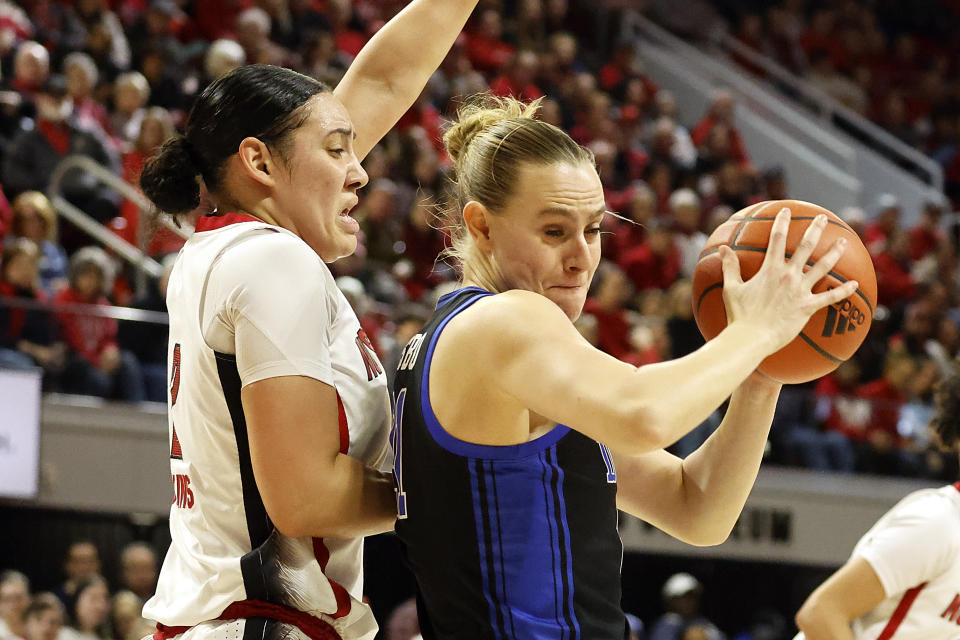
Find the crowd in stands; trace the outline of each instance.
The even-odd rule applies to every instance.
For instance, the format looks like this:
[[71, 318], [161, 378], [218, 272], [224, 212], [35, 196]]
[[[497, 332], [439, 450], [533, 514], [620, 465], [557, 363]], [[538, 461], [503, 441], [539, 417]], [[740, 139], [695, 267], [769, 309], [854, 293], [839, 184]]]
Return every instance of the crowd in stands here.
[[[100, 550], [91, 540], [75, 540], [68, 545], [62, 564], [63, 582], [57, 585], [45, 585], [46, 590], [38, 590], [27, 575], [14, 569], [0, 570], [0, 640], [140, 640], [156, 631], [156, 624], [141, 617], [142, 604], [153, 595], [158, 577], [158, 553], [145, 542], [132, 542], [121, 549], [116, 557], [118, 569], [116, 577], [104, 578]], [[667, 577], [660, 590], [661, 602], [657, 616], [645, 623], [635, 615], [628, 614], [632, 640], [751, 640], [786, 638], [790, 625], [781, 615], [766, 611], [736, 635], [723, 633], [702, 611], [705, 595], [704, 585], [690, 573], [680, 572]], [[415, 603], [412, 597], [389, 611], [380, 611], [383, 621], [380, 637], [386, 640], [421, 640]]]
[[47, 591], [33, 591], [29, 577], [16, 570], [0, 570], [0, 640], [138, 640], [155, 632], [155, 624], [141, 618], [142, 603], [154, 593], [158, 568], [156, 552], [146, 543], [135, 542], [124, 547], [119, 554], [120, 568], [115, 591], [101, 573], [100, 551], [92, 542], [84, 540], [70, 543], [63, 565], [65, 582]]
[[[335, 85], [361, 46], [403, 3], [383, 0], [29, 0], [19, 4], [0, 0], [0, 241], [0, 365], [42, 367], [46, 389], [133, 401], [165, 399], [165, 333], [162, 324], [118, 322], [106, 312], [112, 304], [164, 311], [165, 277], [138, 288], [136, 273], [109, 251], [96, 247], [56, 212], [45, 192], [56, 163], [71, 152], [90, 156], [134, 186], [144, 162], [184, 120], [193, 97], [214, 78], [246, 62], [281, 63]], [[462, 96], [485, 90], [542, 100], [539, 117], [566, 129], [596, 156], [609, 210], [603, 241], [604, 257], [578, 328], [596, 346], [636, 366], [681, 356], [703, 344], [692, 315], [690, 279], [706, 236], [733, 212], [758, 201], [790, 197], [788, 178], [779, 167], [756, 167], [736, 125], [734, 97], [720, 87], [699, 122], [679, 122], [674, 97], [645, 76], [636, 61], [636, 42], [585, 49], [583, 7], [575, 2], [482, 0], [470, 23], [413, 107], [363, 163], [371, 179], [354, 214], [363, 229], [358, 254], [330, 265], [390, 372], [405, 342], [428, 316], [434, 300], [455, 283], [455, 269], [436, 258], [445, 246], [437, 215], [445, 207], [449, 163], [438, 138]], [[834, 470], [953, 478], [957, 461], [938, 453], [926, 434], [932, 387], [960, 350], [956, 229], [944, 224], [950, 201], [929, 202], [916, 225], [905, 228], [896, 196], [878, 193], [873, 208], [838, 211], [860, 233], [875, 260], [881, 303], [866, 343], [853, 359], [819, 382], [786, 390], [771, 437], [771, 461]], [[757, 46], [805, 66], [829, 42], [828, 58], [846, 70], [870, 69], [868, 88], [900, 86], [887, 78], [935, 75], [945, 84], [955, 71], [908, 33], [897, 35], [897, 58], [882, 64], [862, 52], [873, 32], [852, 27], [850, 20], [871, 15], [849, 1], [807, 14], [805, 3], [786, 1], [761, 15], [759, 31], [745, 12], [743, 35], [759, 33]], [[143, 218], [139, 209], [83, 171], [65, 174], [60, 193], [129, 243], [139, 244], [168, 271], [183, 240]], [[933, 99], [910, 112], [931, 119], [925, 145], [943, 134]], [[677, 453], [687, 453], [710, 432], [711, 421], [676, 445]], [[763, 21], [782, 23], [793, 39], [775, 40]], [[924, 60], [929, 73], [913, 76], [908, 60]], [[202, 203], [196, 215], [211, 213]]]
[[[890, 0], [874, 2], [785, 0], [766, 2], [740, 0], [719, 5], [733, 25], [734, 35], [747, 46], [770, 57], [794, 73], [802, 75], [823, 92], [886, 129], [907, 144], [923, 151], [944, 168], [947, 194], [956, 200], [960, 195], [960, 66], [957, 61], [960, 49], [953, 34], [960, 21], [960, 7], [954, 2], [941, 0], [914, 5]], [[763, 71], [745, 58], [738, 61], [756, 74]]]

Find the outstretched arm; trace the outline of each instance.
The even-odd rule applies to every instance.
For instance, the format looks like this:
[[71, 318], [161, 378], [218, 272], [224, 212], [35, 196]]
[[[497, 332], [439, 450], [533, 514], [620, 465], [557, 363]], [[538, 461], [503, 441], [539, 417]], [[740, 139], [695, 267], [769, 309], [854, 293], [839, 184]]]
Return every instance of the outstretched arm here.
[[374, 35], [361, 51], [333, 93], [346, 107], [357, 130], [356, 153], [361, 160], [394, 125], [416, 100], [428, 80], [443, 60], [476, 5], [477, 0], [414, 0]]
[[667, 533], [689, 544], [700, 545], [720, 544], [727, 538], [741, 512], [758, 473], [781, 385], [755, 374], [745, 380], [733, 394], [726, 415], [717, 430], [692, 454], [683, 460], [662, 450], [640, 455], [625, 455], [614, 450], [618, 474], [618, 508], [653, 524]]

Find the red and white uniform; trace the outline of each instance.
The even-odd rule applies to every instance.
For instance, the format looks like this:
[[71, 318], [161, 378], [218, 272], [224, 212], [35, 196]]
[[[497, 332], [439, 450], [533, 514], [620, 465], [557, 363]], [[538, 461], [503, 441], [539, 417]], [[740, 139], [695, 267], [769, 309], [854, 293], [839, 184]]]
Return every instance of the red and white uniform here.
[[960, 483], [935, 489], [925, 489], [909, 494], [890, 510], [863, 536], [854, 549], [852, 557], [865, 559], [877, 575], [888, 597], [874, 609], [852, 623], [852, 629], [856, 640], [960, 640]]
[[[279, 533], [269, 519], [254, 480], [240, 394], [241, 387], [263, 379], [291, 375], [312, 377], [335, 388], [340, 402], [339, 425], [342, 451], [377, 469], [389, 469], [389, 404], [386, 375], [355, 315], [322, 260], [297, 235], [247, 216], [231, 215], [202, 219], [179, 255], [172, 272], [167, 295], [170, 320], [169, 373], [169, 425], [174, 496], [170, 514], [172, 542], [162, 567], [156, 595], [145, 604], [143, 616], [161, 623], [161, 638], [184, 632], [184, 638], [231, 638], [248, 640], [287, 634], [329, 638], [330, 627], [345, 640], [373, 638], [377, 627], [369, 607], [362, 603], [362, 538], [338, 539], [289, 538]], [[265, 619], [287, 622], [277, 631]]]

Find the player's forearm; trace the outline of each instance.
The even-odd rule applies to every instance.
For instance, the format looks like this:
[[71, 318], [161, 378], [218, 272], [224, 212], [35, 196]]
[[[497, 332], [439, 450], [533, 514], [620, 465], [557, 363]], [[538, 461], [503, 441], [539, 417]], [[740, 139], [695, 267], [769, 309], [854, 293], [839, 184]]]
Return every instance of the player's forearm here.
[[698, 350], [682, 358], [639, 368], [638, 375], [643, 378], [639, 387], [645, 398], [644, 404], [650, 407], [651, 428], [659, 432], [655, 448], [662, 448], [670, 445], [709, 417], [759, 365], [771, 351], [767, 337], [756, 332], [754, 328], [734, 323], [729, 326], [716, 337]]
[[726, 415], [717, 430], [692, 454], [682, 462], [683, 494], [692, 521], [696, 522], [696, 531], [692, 533], [700, 544], [720, 544], [728, 537], [741, 513], [758, 473], [781, 387], [779, 383], [753, 375], [741, 384], [733, 394]]
[[286, 503], [288, 519], [283, 522], [275, 522], [281, 532], [289, 536], [336, 537], [345, 538], [370, 535], [393, 530], [396, 517], [396, 506], [392, 477], [368, 468], [355, 458], [342, 454], [337, 454], [330, 464], [317, 464], [311, 478], [304, 483], [296, 496], [291, 496], [297, 503]]
[[807, 601], [796, 616], [796, 624], [803, 633], [806, 640], [855, 640], [849, 621], [837, 609], [825, 604], [813, 604]]

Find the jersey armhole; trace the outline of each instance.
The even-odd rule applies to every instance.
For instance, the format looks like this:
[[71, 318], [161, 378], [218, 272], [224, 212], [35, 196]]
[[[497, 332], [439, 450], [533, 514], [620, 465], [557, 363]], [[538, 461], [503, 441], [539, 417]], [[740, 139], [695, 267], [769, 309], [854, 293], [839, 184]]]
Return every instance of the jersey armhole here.
[[429, 384], [431, 363], [438, 339], [446, 325], [457, 315], [479, 300], [493, 294], [483, 291], [462, 302], [447, 316], [441, 321], [431, 336], [425, 353], [419, 391], [421, 414], [428, 431], [435, 442], [441, 447], [451, 453], [464, 457], [484, 459], [518, 459], [535, 455], [553, 445], [570, 431], [569, 427], [559, 424], [546, 433], [531, 441], [513, 445], [486, 445], [468, 442], [451, 435], [440, 423], [432, 407]]

